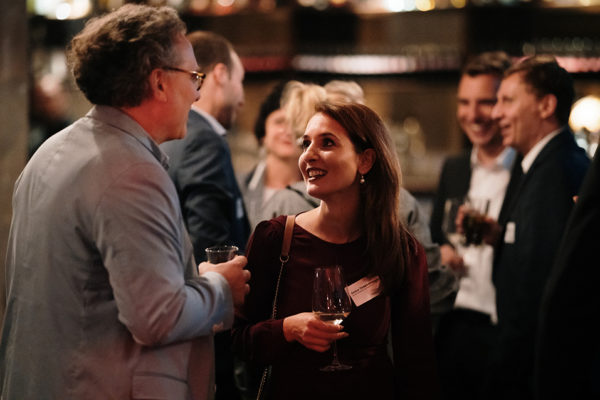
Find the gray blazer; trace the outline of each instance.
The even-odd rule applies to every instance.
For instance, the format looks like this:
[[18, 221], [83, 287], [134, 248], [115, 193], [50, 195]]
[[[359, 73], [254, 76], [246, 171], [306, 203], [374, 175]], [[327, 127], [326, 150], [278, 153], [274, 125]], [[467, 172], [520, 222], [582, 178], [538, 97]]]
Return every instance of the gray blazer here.
[[165, 159], [158, 147], [135, 121], [115, 108], [96, 106], [84, 117], [51, 138], [33, 156], [16, 183], [13, 199], [13, 216], [7, 251], [7, 308], [0, 346], [0, 387], [3, 400], [20, 399], [202, 399], [211, 398], [214, 391], [212, 345], [213, 326], [220, 324], [230, 327], [233, 317], [232, 297], [226, 280], [216, 272], [198, 276], [175, 189], [163, 165]]

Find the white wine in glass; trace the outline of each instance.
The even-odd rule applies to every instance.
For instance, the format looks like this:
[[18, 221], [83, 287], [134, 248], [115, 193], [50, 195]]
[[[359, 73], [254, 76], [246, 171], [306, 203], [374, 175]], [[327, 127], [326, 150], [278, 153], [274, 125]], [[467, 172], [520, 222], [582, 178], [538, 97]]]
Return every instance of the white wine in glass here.
[[[341, 266], [337, 265], [336, 266], [316, 268], [314, 274], [313, 290], [312, 309], [314, 314], [323, 321], [339, 325], [349, 315], [352, 306], [351, 301], [345, 290], [346, 285], [343, 275]], [[336, 341], [334, 341], [332, 346], [333, 350], [333, 359], [331, 364], [320, 369], [322, 371], [335, 371], [351, 369], [351, 366], [340, 363], [338, 358]]]
[[340, 325], [344, 318], [346, 318], [349, 314], [349, 312], [337, 313], [318, 312], [314, 312], [319, 319], [325, 322], [331, 322], [335, 325]]

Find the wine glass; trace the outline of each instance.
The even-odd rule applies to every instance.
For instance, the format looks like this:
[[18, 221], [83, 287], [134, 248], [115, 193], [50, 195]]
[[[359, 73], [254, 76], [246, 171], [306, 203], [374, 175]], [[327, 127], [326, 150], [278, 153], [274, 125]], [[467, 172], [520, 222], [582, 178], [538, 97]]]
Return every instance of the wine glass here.
[[461, 248], [465, 243], [465, 236], [457, 230], [456, 219], [459, 207], [464, 204], [464, 198], [447, 198], [444, 204], [444, 212], [442, 224], [442, 230], [446, 238], [452, 245], [457, 250]]
[[482, 244], [484, 233], [486, 226], [485, 220], [489, 210], [490, 200], [486, 198], [468, 198], [465, 204], [465, 208], [462, 226], [464, 233], [464, 243], [468, 246], [472, 245], [477, 246]]
[[[312, 307], [312, 311], [320, 320], [338, 325], [349, 315], [352, 305], [349, 297], [345, 290], [346, 285], [343, 275], [341, 266], [337, 265], [333, 266], [316, 268], [314, 273]], [[333, 343], [333, 359], [331, 364], [320, 369], [322, 371], [335, 371], [351, 369], [351, 366], [340, 363], [338, 357], [336, 340]]]

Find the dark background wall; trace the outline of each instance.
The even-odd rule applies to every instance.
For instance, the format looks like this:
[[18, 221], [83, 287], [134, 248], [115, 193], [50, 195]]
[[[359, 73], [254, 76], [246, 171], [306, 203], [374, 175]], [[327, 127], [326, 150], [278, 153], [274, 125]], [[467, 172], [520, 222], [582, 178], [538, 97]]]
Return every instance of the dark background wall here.
[[6, 247], [11, 215], [11, 201], [13, 184], [25, 163], [27, 136], [28, 136], [27, 119], [28, 62], [27, 55], [27, 24], [24, 0], [0, 0], [0, 60], [0, 267], [0, 317], [4, 314], [5, 302], [4, 263], [6, 252]]

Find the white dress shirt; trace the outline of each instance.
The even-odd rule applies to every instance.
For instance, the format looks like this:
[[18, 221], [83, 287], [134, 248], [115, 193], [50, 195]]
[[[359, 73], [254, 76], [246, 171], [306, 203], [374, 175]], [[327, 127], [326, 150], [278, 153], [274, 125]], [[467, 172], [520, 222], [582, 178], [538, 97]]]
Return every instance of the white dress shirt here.
[[528, 172], [535, 160], [539, 154], [550, 140], [556, 136], [562, 131], [563, 127], [559, 129], [554, 131], [547, 135], [535, 144], [532, 148], [523, 158], [521, 163], [522, 169], [524, 174]]
[[[465, 308], [488, 314], [493, 322], [497, 322], [497, 317], [495, 301], [495, 290], [492, 281], [493, 246], [482, 244], [484, 245], [462, 247], [457, 250], [463, 258], [467, 271], [465, 276], [461, 278], [455, 304], [455, 308]], [[471, 155], [471, 163], [472, 171], [468, 195], [470, 199], [489, 199], [488, 216], [497, 219], [499, 215], [510, 178], [510, 173], [517, 153], [511, 148], [506, 148], [496, 159], [493, 165], [485, 166], [480, 163], [477, 157], [478, 148], [474, 148]]]

